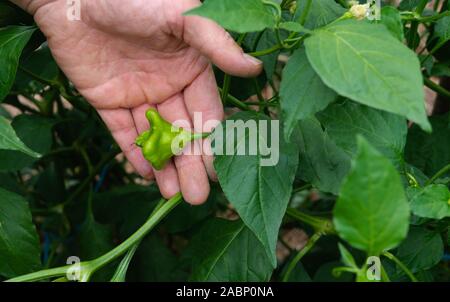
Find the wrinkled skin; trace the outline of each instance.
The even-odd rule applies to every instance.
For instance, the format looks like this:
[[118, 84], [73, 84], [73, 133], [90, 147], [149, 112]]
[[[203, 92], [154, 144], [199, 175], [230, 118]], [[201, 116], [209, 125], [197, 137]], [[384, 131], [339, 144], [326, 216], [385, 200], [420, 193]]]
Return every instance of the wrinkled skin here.
[[[140, 150], [134, 143], [137, 135], [150, 128], [144, 112], [153, 105], [167, 121], [186, 120], [192, 125], [193, 112], [203, 113], [203, 120], [223, 120], [223, 112], [211, 66], [210, 61], [226, 72], [239, 76], [254, 76], [261, 72], [261, 62], [246, 56], [225, 31], [213, 22], [199, 17], [183, 17], [182, 13], [200, 4], [199, 0], [81, 0], [81, 21], [69, 21], [66, 16], [66, 0], [15, 0], [15, 2], [33, 14], [38, 25], [47, 37], [50, 48], [58, 64], [84, 97], [95, 107], [128, 159], [140, 175], [149, 179], [155, 178], [164, 197], [169, 198], [181, 190], [186, 201], [193, 204], [201, 204], [206, 200], [210, 190], [208, 176], [215, 178], [211, 156], [182, 155], [177, 157], [161, 171], [154, 171], [142, 155]], [[211, 130], [196, 124], [194, 132], [207, 132]], [[205, 141], [204, 146], [209, 148], [209, 142]]]

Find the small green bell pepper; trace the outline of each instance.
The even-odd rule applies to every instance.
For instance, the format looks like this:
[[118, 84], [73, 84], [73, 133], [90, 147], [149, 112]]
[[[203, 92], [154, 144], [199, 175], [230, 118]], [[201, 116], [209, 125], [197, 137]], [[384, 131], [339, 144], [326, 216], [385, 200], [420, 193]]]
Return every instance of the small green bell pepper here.
[[181, 128], [177, 128], [162, 118], [158, 112], [152, 108], [146, 112], [146, 116], [150, 123], [150, 130], [143, 132], [136, 140], [136, 145], [141, 148], [145, 159], [150, 162], [154, 169], [159, 170], [163, 169], [173, 156], [179, 154], [188, 143], [197, 139], [203, 138], [208, 136], [208, 134], [196, 134]]

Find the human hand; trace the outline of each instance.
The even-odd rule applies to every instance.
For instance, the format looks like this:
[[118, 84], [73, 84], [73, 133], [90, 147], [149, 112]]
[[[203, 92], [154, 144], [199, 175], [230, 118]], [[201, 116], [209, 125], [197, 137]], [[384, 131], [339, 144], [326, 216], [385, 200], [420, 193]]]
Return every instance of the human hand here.
[[[35, 15], [36, 22], [48, 40], [49, 46], [58, 64], [84, 97], [95, 107], [124, 153], [139, 174], [148, 179], [155, 178], [163, 196], [169, 198], [181, 190], [186, 201], [192, 204], [202, 204], [207, 198], [210, 191], [208, 177], [216, 178], [212, 163], [212, 157], [185, 154], [177, 157], [161, 171], [155, 171], [143, 157], [141, 151], [134, 143], [138, 134], [150, 128], [144, 114], [150, 106], [154, 106], [167, 121], [187, 120], [195, 132], [208, 132], [213, 129], [204, 127], [207, 120], [223, 120], [223, 111], [210, 61], [226, 72], [241, 77], [254, 76], [262, 71], [261, 62], [244, 54], [227, 32], [211, 21], [194, 16], [184, 17], [182, 13], [201, 4], [199, 0], [129, 0], [81, 0], [81, 21], [69, 21], [66, 16], [66, 0], [18, 0], [19, 4]], [[193, 112], [202, 112], [203, 126], [192, 125]], [[208, 141], [204, 141], [204, 148], [210, 148]]]

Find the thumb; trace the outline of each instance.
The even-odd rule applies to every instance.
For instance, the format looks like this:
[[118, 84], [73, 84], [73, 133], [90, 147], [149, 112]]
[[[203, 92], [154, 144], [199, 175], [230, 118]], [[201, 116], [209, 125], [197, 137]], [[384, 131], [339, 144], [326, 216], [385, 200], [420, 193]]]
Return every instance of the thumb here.
[[186, 16], [184, 22], [184, 39], [186, 43], [199, 50], [205, 56], [209, 59], [218, 67], [226, 73], [236, 76], [243, 77], [250, 77], [258, 75], [263, 70], [263, 63], [259, 60], [243, 52], [242, 48], [238, 46], [230, 34], [213, 21], [197, 16]]

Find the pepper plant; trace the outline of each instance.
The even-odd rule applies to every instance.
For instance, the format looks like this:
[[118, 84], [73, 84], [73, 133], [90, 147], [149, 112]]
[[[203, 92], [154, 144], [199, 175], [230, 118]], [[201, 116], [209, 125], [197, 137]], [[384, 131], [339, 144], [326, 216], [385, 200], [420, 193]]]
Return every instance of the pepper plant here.
[[[231, 154], [216, 154], [214, 165], [219, 177], [206, 204], [194, 208], [183, 202], [180, 193], [167, 201], [162, 199], [156, 185], [144, 181], [131, 172], [101, 120], [56, 65], [42, 35], [29, 16], [7, 1], [0, 2], [0, 280], [9, 281], [270, 281], [449, 281], [450, 153], [450, 117], [448, 110], [426, 111], [425, 90], [430, 104], [437, 98], [436, 107], [449, 108], [450, 92], [446, 84], [450, 75], [450, 4], [448, 0], [382, 1], [380, 9], [370, 1], [321, 0], [205, 0], [201, 6], [184, 14], [209, 18], [227, 29], [246, 52], [264, 62], [264, 73], [255, 79], [234, 78], [216, 69], [217, 83], [230, 121], [280, 121], [279, 160], [275, 165], [262, 165], [264, 154], [240, 155], [236, 147]], [[159, 170], [174, 155], [169, 147], [175, 136], [170, 132], [171, 126], [154, 111], [147, 113], [153, 127], [136, 139], [147, 159]], [[178, 129], [183, 138], [179, 146], [206, 136]], [[245, 131], [233, 139], [246, 143], [248, 136]], [[258, 127], [257, 137], [265, 138], [262, 127]]]

